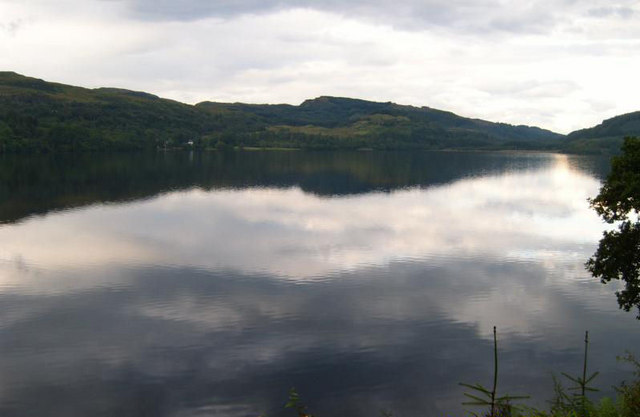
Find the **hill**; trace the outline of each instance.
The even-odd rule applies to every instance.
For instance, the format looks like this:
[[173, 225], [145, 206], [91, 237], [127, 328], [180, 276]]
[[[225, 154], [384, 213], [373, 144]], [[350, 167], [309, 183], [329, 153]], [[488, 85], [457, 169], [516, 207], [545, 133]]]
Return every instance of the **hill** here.
[[338, 147], [387, 149], [410, 148], [440, 149], [455, 148], [545, 149], [558, 147], [564, 136], [540, 128], [525, 126], [517, 126], [461, 117], [453, 113], [430, 108], [400, 105], [389, 102], [383, 103], [347, 98], [323, 96], [315, 99], [304, 101], [300, 106], [282, 105], [258, 105], [203, 102], [195, 106], [213, 114], [239, 114], [248, 115], [263, 126], [261, 139], [276, 146], [286, 146], [287, 141], [309, 147]]
[[321, 97], [303, 102], [300, 106], [202, 102], [193, 106], [141, 92], [112, 88], [90, 89], [49, 82], [9, 72], [0, 72], [0, 150], [5, 152], [155, 149], [159, 147], [272, 147], [326, 149], [558, 149], [562, 147], [564, 136], [535, 127], [512, 125], [462, 117], [450, 112], [435, 109], [336, 97]]
[[154, 147], [167, 141], [185, 142], [206, 132], [221, 128], [215, 119], [191, 106], [173, 101], [159, 98], [150, 94], [118, 89], [88, 89], [43, 81], [3, 71], [0, 75], [0, 149], [8, 151], [32, 151], [130, 149]]
[[569, 134], [567, 138], [566, 150], [571, 152], [580, 153], [615, 153], [619, 151], [624, 137], [629, 136], [640, 136], [640, 111], [620, 115], [606, 120], [594, 127], [575, 131]]

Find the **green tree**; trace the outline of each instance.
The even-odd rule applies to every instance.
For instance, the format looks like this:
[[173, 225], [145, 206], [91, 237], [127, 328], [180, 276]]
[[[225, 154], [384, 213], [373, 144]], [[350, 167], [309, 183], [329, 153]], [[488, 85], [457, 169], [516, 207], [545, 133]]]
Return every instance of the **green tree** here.
[[638, 307], [639, 314], [637, 318], [640, 319], [640, 222], [638, 215], [640, 208], [640, 138], [626, 137], [622, 147], [622, 154], [613, 158], [611, 172], [600, 190], [598, 196], [590, 201], [591, 207], [608, 223], [618, 225], [617, 229], [604, 232], [603, 237], [595, 254], [587, 261], [586, 266], [593, 276], [606, 283], [614, 279], [621, 279], [625, 284], [624, 289], [616, 293], [620, 307], [628, 311], [634, 306]]

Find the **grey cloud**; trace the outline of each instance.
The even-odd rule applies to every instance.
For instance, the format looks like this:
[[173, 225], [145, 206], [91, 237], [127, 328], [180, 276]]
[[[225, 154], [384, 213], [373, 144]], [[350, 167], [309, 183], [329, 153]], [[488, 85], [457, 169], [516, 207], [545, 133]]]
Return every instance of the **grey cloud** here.
[[546, 31], [549, 27], [554, 26], [557, 22], [557, 18], [553, 16], [550, 12], [539, 11], [539, 12], [528, 14], [530, 13], [523, 14], [519, 16], [507, 15], [496, 18], [490, 21], [488, 25], [491, 28], [497, 31], [508, 32], [521, 32], [542, 33]]
[[12, 36], [25, 25], [25, 20], [21, 19], [16, 19], [18, 20], [13, 20], [6, 23], [0, 23], [0, 31], [3, 31], [7, 33]]
[[493, 0], [476, 1], [464, 0], [456, 0], [448, 2], [410, 0], [392, 4], [383, 0], [356, 0], [347, 2], [332, 0], [265, 0], [221, 1], [191, 0], [180, 2], [169, 0], [126, 0], [135, 17], [144, 20], [173, 20], [188, 21], [211, 17], [227, 18], [247, 14], [259, 14], [295, 8], [305, 8], [336, 13], [354, 18], [369, 20], [409, 30], [444, 27], [463, 32], [480, 33], [491, 32], [524, 33], [538, 33], [547, 31], [564, 21], [570, 20], [569, 16], [586, 15], [600, 17], [620, 16], [629, 17], [633, 15], [633, 9], [625, 4], [611, 6], [598, 0], [587, 2], [538, 0], [524, 6], [520, 3], [507, 4]]
[[550, 98], [570, 94], [579, 90], [579, 86], [573, 80], [561, 80], [545, 82], [534, 80], [528, 80], [520, 82], [502, 82], [499, 84], [493, 84], [485, 86], [482, 90], [492, 95], [509, 96], [516, 94], [524, 97], [541, 98]]
[[634, 9], [630, 7], [620, 6], [607, 6], [603, 7], [599, 7], [595, 8], [589, 10], [587, 14], [591, 17], [602, 18], [613, 17], [628, 18], [632, 17], [635, 13]]
[[229, 1], [212, 2], [201, 0], [193, 0], [178, 3], [170, 0], [131, 0], [130, 7], [137, 18], [148, 20], [195, 20], [208, 17], [226, 18], [246, 14], [257, 14], [295, 8], [305, 8], [333, 12], [351, 17], [362, 18], [411, 30], [433, 27], [449, 27], [473, 31], [525, 31], [545, 25], [553, 21], [546, 13], [547, 7], [534, 6], [537, 10], [546, 12], [520, 15], [509, 8], [502, 8], [499, 2], [492, 0], [481, 2], [462, 0], [448, 2], [412, 0], [394, 4], [381, 0], [358, 0], [346, 2], [333, 0], [307, 1], [303, 0]]

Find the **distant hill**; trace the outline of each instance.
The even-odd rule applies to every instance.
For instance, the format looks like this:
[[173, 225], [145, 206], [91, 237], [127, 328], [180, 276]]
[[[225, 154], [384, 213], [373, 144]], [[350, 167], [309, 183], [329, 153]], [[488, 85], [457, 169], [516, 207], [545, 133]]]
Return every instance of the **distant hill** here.
[[118, 89], [88, 89], [47, 82], [10, 72], [0, 72], [0, 149], [11, 151], [123, 150], [153, 147], [169, 142], [182, 143], [223, 127], [215, 118], [191, 106], [144, 93]]
[[450, 112], [435, 109], [336, 97], [321, 97], [303, 102], [300, 106], [205, 102], [192, 106], [145, 93], [113, 88], [90, 89], [49, 82], [9, 72], [0, 72], [0, 151], [80, 151], [146, 149], [185, 147], [207, 148], [254, 147], [274, 147], [316, 149], [525, 149], [558, 150], [564, 146], [565, 136], [535, 127], [512, 125], [462, 117]]
[[606, 120], [594, 127], [575, 131], [569, 134], [567, 138], [566, 150], [578, 153], [613, 153], [618, 152], [625, 136], [640, 136], [640, 111], [620, 115]]
[[304, 101], [300, 106], [282, 105], [257, 105], [237, 103], [233, 104], [206, 102], [200, 103], [195, 106], [213, 114], [233, 114], [249, 116], [256, 122], [264, 126], [262, 137], [269, 143], [280, 146], [287, 137], [296, 142], [317, 146], [388, 149], [409, 148], [444, 149], [450, 148], [501, 149], [550, 149], [559, 147], [563, 136], [550, 131], [528, 126], [517, 126], [461, 117], [453, 113], [430, 108], [400, 105], [390, 102], [382, 103], [355, 99], [323, 96], [315, 99]]

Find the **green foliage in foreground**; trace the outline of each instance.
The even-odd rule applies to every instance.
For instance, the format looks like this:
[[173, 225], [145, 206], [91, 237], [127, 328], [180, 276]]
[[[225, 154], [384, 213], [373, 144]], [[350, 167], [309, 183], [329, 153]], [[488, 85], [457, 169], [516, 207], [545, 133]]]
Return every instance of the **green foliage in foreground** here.
[[[505, 417], [512, 414], [513, 410], [519, 409], [512, 402], [528, 398], [528, 396], [522, 396], [504, 395], [498, 396], [497, 392], [498, 374], [498, 362], [497, 333], [495, 325], [493, 328], [494, 352], [494, 375], [492, 389], [490, 390], [478, 383], [474, 384], [461, 383], [459, 384], [472, 390], [473, 394], [466, 392], [463, 394], [471, 400], [462, 403], [463, 405], [474, 406], [481, 406], [489, 409], [487, 416], [494, 417]], [[476, 413], [470, 413], [477, 417], [479, 416]]]
[[[620, 386], [616, 388], [617, 392], [616, 398], [604, 397], [599, 402], [593, 403], [586, 395], [586, 391], [593, 391], [593, 388], [586, 390], [584, 393], [569, 395], [559, 380], [554, 377], [554, 397], [550, 403], [549, 411], [538, 410], [533, 408], [512, 414], [512, 417], [636, 417], [640, 416], [640, 362], [630, 353], [626, 354], [618, 359], [631, 364], [635, 367], [634, 375], [636, 379], [630, 383], [622, 382]], [[577, 388], [582, 389], [581, 385]]]
[[581, 376], [573, 376], [563, 372], [562, 375], [574, 384], [567, 390], [574, 391], [570, 396], [565, 390], [560, 380], [553, 375], [555, 396], [551, 403], [551, 407], [549, 412], [542, 411], [513, 403], [517, 401], [529, 398], [528, 396], [497, 395], [498, 369], [498, 354], [496, 329], [495, 325], [493, 330], [494, 340], [494, 368], [493, 389], [490, 391], [479, 384], [474, 385], [462, 383], [461, 385], [471, 389], [473, 393], [485, 394], [480, 397], [467, 392], [463, 394], [474, 401], [468, 402], [462, 402], [463, 405], [481, 406], [489, 411], [480, 414], [469, 412], [476, 417], [505, 417], [526, 416], [581, 417], [597, 417], [593, 413], [594, 408], [587, 397], [587, 393], [598, 391], [590, 385], [600, 372], [594, 373], [587, 377], [588, 353], [589, 338], [587, 330], [584, 341], [585, 345], [583, 367]]
[[[565, 388], [561, 381], [553, 374], [554, 396], [549, 402], [549, 410], [542, 410], [513, 402], [529, 398], [528, 396], [498, 395], [497, 391], [498, 381], [498, 356], [496, 328], [494, 326], [494, 375], [492, 389], [486, 388], [480, 384], [459, 384], [471, 390], [463, 394], [472, 401], [463, 402], [462, 405], [480, 406], [485, 410], [478, 413], [469, 410], [468, 414], [475, 417], [640, 417], [640, 362], [629, 352], [617, 359], [635, 366], [633, 382], [623, 382], [616, 388], [617, 394], [616, 398], [605, 397], [595, 404], [588, 397], [587, 393], [597, 391], [591, 384], [599, 373], [596, 372], [587, 377], [588, 351], [588, 332], [585, 333], [585, 345], [584, 358], [581, 376], [572, 376], [566, 373], [561, 374], [573, 384], [570, 388]], [[293, 387], [289, 393], [289, 399], [285, 406], [296, 411], [298, 417], [315, 417], [309, 413], [298, 392]], [[383, 411], [380, 417], [392, 417], [394, 413]]]
[[635, 306], [638, 308], [638, 316], [640, 320], [640, 221], [639, 217], [640, 209], [640, 138], [627, 137], [624, 142], [621, 155], [614, 158], [612, 162], [612, 170], [602, 187], [597, 197], [589, 201], [591, 206], [602, 218], [607, 223], [617, 225], [617, 229], [604, 232], [596, 253], [587, 261], [586, 266], [593, 276], [600, 279], [604, 284], [613, 280], [622, 280], [625, 284], [624, 290], [617, 292], [618, 302], [621, 308], [628, 311]]
[[470, 412], [474, 417], [636, 417], [640, 416], [640, 362], [630, 353], [617, 359], [633, 364], [635, 380], [629, 384], [624, 381], [617, 389], [617, 399], [606, 397], [594, 404], [587, 395], [598, 390], [591, 385], [600, 372], [595, 372], [588, 376], [588, 357], [589, 333], [585, 332], [583, 365], [581, 376], [575, 376], [562, 372], [563, 376], [573, 385], [566, 389], [559, 378], [552, 374], [554, 389], [554, 397], [550, 402], [549, 410], [542, 410], [520, 404], [514, 404], [514, 400], [521, 400], [529, 397], [507, 395], [497, 396], [496, 390], [498, 378], [498, 356], [496, 330], [494, 326], [494, 375], [493, 390], [489, 391], [479, 384], [460, 384], [478, 392], [485, 394], [485, 399], [465, 392], [465, 396], [477, 400], [463, 404], [484, 407], [485, 411], [479, 414]]

